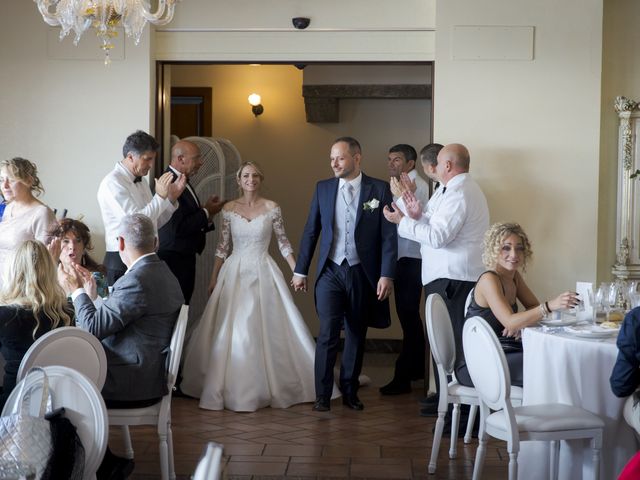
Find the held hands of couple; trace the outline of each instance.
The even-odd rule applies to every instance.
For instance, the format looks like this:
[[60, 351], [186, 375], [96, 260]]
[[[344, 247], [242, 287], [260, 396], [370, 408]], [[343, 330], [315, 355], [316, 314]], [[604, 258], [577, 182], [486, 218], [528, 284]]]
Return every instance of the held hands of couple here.
[[301, 291], [303, 292], [307, 292], [307, 278], [299, 275], [293, 274], [290, 284], [294, 289], [295, 292]]

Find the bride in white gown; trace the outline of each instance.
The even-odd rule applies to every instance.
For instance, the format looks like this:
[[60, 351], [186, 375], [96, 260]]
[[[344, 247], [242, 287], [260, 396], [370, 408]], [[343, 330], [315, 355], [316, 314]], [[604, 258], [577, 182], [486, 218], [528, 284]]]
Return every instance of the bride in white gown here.
[[245, 162], [238, 171], [237, 177], [242, 193], [241, 197], [226, 204], [222, 212], [222, 224], [210, 286], [211, 295], [198, 326], [192, 335], [186, 352], [181, 390], [188, 395], [200, 398], [200, 407], [213, 410], [253, 411], [268, 406], [284, 409], [295, 404], [315, 401], [314, 368], [315, 345], [278, 266], [268, 252], [272, 231], [275, 233], [280, 251], [293, 271], [295, 264], [292, 248], [286, 236], [280, 209], [276, 203], [261, 197], [259, 191], [264, 175], [256, 164]]

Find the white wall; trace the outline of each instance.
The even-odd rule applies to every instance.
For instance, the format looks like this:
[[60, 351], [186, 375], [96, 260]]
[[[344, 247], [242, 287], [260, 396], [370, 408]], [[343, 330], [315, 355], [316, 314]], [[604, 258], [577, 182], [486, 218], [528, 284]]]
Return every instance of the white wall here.
[[[33, 1], [3, 0], [4, 14], [0, 18], [0, 154], [3, 159], [21, 155], [37, 163], [46, 192], [42, 200], [53, 208], [69, 208], [69, 217], [83, 215], [95, 238], [97, 259], [101, 259], [104, 251], [103, 228], [96, 198], [97, 187], [101, 179], [122, 156], [121, 147], [127, 135], [137, 129], [149, 130], [151, 114], [150, 106], [152, 77], [149, 35], [148, 29], [138, 47], [127, 41], [123, 51], [124, 59], [105, 67], [93, 32], [88, 32], [80, 50], [73, 46], [71, 38], [66, 38], [61, 45], [57, 44], [57, 30], [45, 24]], [[90, 43], [97, 48], [90, 51], [84, 43]], [[116, 41], [121, 49], [122, 40], [120, 36]]]
[[[460, 142], [468, 146], [471, 153], [471, 170], [488, 198], [492, 222], [514, 220], [520, 222], [528, 233], [534, 247], [534, 260], [527, 274], [530, 285], [541, 299], [575, 287], [576, 280], [596, 281], [601, 68], [602, 42], [602, 0], [541, 1], [505, 0], [478, 3], [472, 0], [444, 0], [437, 3], [437, 17], [434, 107], [434, 140], [441, 143]], [[505, 26], [534, 26], [533, 61], [484, 60], [453, 60], [452, 45], [461, 38], [454, 38], [453, 27], [460, 25]], [[484, 57], [496, 57], [502, 46], [487, 44], [480, 51]], [[475, 47], [458, 43], [457, 47]]]

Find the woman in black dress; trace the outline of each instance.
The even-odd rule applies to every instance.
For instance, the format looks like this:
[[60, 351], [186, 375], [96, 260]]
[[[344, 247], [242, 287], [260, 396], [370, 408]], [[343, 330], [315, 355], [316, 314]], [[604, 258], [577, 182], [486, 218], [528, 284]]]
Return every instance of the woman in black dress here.
[[57, 280], [56, 267], [50, 254], [44, 244], [35, 240], [25, 240], [11, 255], [5, 271], [6, 279], [0, 291], [0, 352], [5, 359], [3, 390], [0, 396], [0, 411], [14, 387], [19, 366], [25, 353], [37, 338], [54, 328], [70, 324], [72, 312], [65, 295]]
[[[579, 303], [576, 292], [567, 291], [551, 300], [540, 302], [525, 282], [520, 272], [524, 270], [532, 255], [531, 245], [527, 236], [518, 223], [496, 223], [489, 228], [485, 235], [484, 241], [483, 262], [488, 268], [479, 278], [473, 291], [466, 318], [479, 316], [486, 320], [494, 330], [505, 352], [511, 376], [511, 385], [522, 386], [523, 351], [520, 336], [521, 329], [536, 324], [553, 311], [572, 308]], [[467, 386], [473, 386], [465, 361], [463, 352], [457, 352], [455, 372], [458, 382]], [[517, 300], [524, 306], [524, 311], [518, 312]]]

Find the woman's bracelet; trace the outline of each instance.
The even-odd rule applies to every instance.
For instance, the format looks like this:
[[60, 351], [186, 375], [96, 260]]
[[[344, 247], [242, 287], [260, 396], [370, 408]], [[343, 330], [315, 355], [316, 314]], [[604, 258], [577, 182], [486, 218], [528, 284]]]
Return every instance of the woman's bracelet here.
[[549, 317], [548, 316], [550, 312], [548, 309], [546, 302], [542, 303], [541, 302], [539, 306], [543, 318]]
[[549, 305], [548, 301], [545, 301], [544, 303], [547, 311], [549, 315], [552, 311]]

